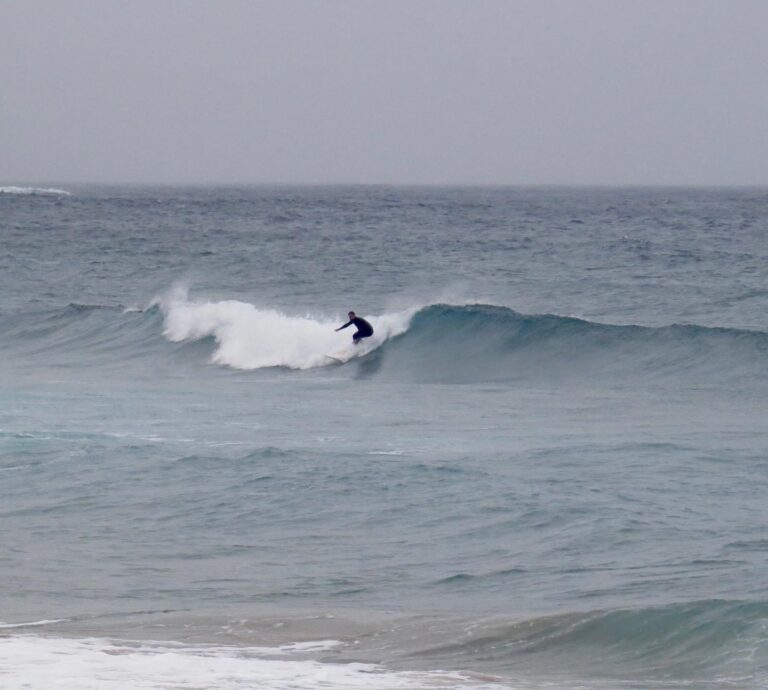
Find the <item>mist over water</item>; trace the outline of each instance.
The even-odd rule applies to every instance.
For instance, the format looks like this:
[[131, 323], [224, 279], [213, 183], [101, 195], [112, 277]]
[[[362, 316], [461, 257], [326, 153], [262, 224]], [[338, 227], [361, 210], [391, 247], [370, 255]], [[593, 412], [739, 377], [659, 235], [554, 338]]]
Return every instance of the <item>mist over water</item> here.
[[[0, 483], [4, 544], [0, 568], [2, 687], [107, 688], [127, 687], [300, 688], [756, 688], [768, 683], [766, 545], [768, 298], [765, 283], [767, 197], [761, 190], [369, 188], [16, 188], [0, 195], [0, 281]], [[363, 347], [351, 345], [352, 328], [336, 333], [351, 308], [371, 322], [376, 333]], [[343, 364], [327, 356], [341, 350], [352, 356]]]

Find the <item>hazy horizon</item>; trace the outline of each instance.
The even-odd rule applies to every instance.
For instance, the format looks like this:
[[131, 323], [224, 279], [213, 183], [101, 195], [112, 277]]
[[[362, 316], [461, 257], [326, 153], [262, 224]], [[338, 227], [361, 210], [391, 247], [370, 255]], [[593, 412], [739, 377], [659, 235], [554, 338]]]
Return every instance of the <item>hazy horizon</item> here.
[[234, 0], [216, 2], [81, 0], [36, 0], [0, 4], [0, 57], [6, 65], [0, 107], [0, 185], [168, 185], [172, 186], [275, 185], [580, 186], [762, 187], [768, 184], [768, 91], [764, 88], [768, 49], [768, 2], [743, 0], [733, 7], [714, 0], [647, 1], [641, 4], [618, 0], [493, 0], [358, 1], [287, 0], [283, 2]]
[[55, 180], [27, 180], [17, 181], [0, 180], [0, 193], [13, 188], [37, 190], [42, 191], [48, 190], [67, 191], [79, 188], [100, 188], [149, 189], [166, 188], [170, 189], [263, 188], [352, 188], [359, 187], [403, 189], [452, 189], [543, 189], [568, 189], [577, 190], [602, 189], [626, 190], [638, 189], [745, 190], [768, 190], [768, 184], [663, 183], [515, 183], [407, 182], [339, 182], [267, 181], [242, 182], [222, 181], [207, 182], [161, 181], [98, 181], [76, 180], [59, 181]]

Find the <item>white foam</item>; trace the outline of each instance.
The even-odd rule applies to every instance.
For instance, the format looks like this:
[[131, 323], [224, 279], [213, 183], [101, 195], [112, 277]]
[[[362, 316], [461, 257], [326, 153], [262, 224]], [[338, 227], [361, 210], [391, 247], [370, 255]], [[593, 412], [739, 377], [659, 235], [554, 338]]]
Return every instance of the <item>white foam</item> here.
[[[184, 290], [176, 289], [170, 295], [158, 300], [164, 316], [164, 335], [169, 341], [178, 342], [213, 336], [218, 346], [211, 359], [215, 363], [245, 370], [282, 366], [294, 369], [305, 369], [332, 364], [327, 355], [349, 345], [354, 326], [337, 333], [334, 329], [344, 323], [339, 319], [290, 316], [273, 309], [259, 309], [251, 304], [233, 300], [214, 302], [197, 302], [189, 300]], [[375, 333], [364, 351], [369, 352], [382, 344], [386, 340], [407, 330], [415, 309], [378, 316], [365, 317], [373, 324]]]
[[14, 186], [0, 186], [0, 194], [31, 195], [70, 195], [71, 193], [65, 190], [54, 188], [22, 187]]
[[[124, 690], [128, 688], [135, 690], [253, 690], [316, 690], [323, 689], [388, 690], [438, 688], [483, 688], [482, 684], [457, 674], [392, 672], [373, 664], [348, 663], [323, 663], [311, 660], [283, 658], [292, 651], [290, 645], [280, 648], [193, 646], [173, 644], [118, 642], [95, 638], [81, 639], [29, 636], [0, 637], [0, 686], [5, 690]], [[327, 649], [339, 643], [321, 641], [316, 648]], [[312, 645], [299, 644], [297, 651], [306, 651]], [[493, 684], [484, 687], [500, 689], [501, 685]]]

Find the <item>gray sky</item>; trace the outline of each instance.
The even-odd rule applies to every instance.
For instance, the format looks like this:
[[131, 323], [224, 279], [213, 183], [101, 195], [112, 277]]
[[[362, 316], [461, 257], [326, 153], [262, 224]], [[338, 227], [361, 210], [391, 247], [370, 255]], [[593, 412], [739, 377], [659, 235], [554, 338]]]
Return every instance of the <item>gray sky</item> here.
[[768, 0], [39, 0], [0, 0], [0, 185], [28, 182], [233, 183], [290, 182], [304, 183], [651, 184], [768, 184]]

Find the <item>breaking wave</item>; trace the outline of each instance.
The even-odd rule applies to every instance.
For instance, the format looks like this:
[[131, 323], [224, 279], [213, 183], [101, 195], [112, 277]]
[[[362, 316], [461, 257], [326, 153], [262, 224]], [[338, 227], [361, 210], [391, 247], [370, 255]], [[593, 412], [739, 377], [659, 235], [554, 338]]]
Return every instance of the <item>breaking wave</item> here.
[[297, 370], [339, 366], [327, 355], [341, 351], [351, 358], [348, 367], [365, 367], [370, 374], [413, 381], [448, 383], [539, 380], [543, 381], [640, 379], [686, 381], [696, 384], [761, 382], [768, 363], [768, 332], [686, 325], [658, 327], [603, 324], [557, 315], [526, 315], [502, 306], [436, 304], [417, 309], [365, 316], [374, 325], [375, 336], [358, 349], [351, 345], [352, 328], [335, 333], [345, 317], [321, 315], [297, 316], [239, 301], [195, 301], [178, 292], [142, 310], [111, 306], [72, 304], [60, 309], [1, 317], [0, 347], [15, 347], [20, 353], [81, 366], [134, 360], [140, 363], [158, 357], [171, 363], [194, 356], [195, 361], [206, 361], [239, 371], [279, 367]]
[[[213, 337], [218, 347], [211, 359], [215, 363], [246, 370], [273, 367], [285, 367], [293, 369], [307, 369], [331, 364], [328, 354], [350, 347], [350, 335], [353, 330], [334, 332], [347, 319], [335, 318], [290, 316], [273, 309], [258, 309], [254, 305], [233, 300], [217, 302], [190, 302], [184, 293], [177, 293], [169, 298], [161, 301], [160, 305], [165, 317], [164, 336], [173, 342]], [[412, 312], [402, 312], [368, 317], [376, 333], [359, 353], [369, 352], [391, 338], [407, 331]]]

